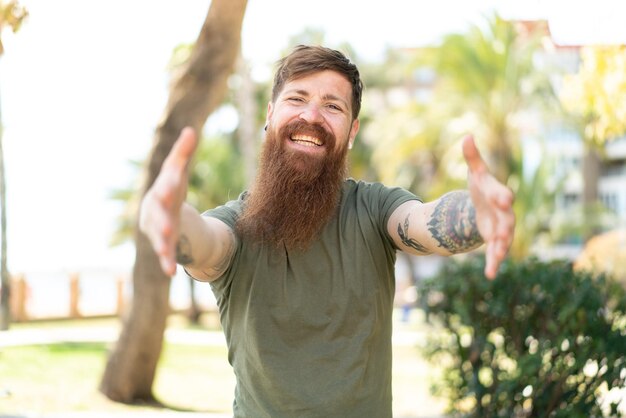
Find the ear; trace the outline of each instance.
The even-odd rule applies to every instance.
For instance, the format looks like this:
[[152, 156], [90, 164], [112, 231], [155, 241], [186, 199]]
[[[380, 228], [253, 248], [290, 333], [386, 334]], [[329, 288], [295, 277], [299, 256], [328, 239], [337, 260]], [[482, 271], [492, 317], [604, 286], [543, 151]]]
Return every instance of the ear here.
[[357, 134], [359, 130], [360, 124], [359, 120], [355, 119], [352, 123], [352, 125], [349, 133], [348, 142], [348, 148], [351, 149], [355, 140]]
[[266, 126], [268, 125], [271, 118], [272, 118], [273, 112], [273, 103], [270, 101], [267, 106], [267, 111], [266, 118], [265, 122]]

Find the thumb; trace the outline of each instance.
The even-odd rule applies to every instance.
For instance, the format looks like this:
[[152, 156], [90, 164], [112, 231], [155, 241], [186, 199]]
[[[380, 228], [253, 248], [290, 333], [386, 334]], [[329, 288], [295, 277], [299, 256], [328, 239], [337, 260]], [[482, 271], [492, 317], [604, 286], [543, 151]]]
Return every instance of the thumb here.
[[487, 171], [486, 165], [480, 154], [479, 150], [476, 146], [474, 139], [472, 135], [468, 135], [463, 138], [462, 143], [462, 147], [464, 159], [465, 159], [469, 169], [472, 172], [480, 172]]
[[167, 158], [167, 163], [185, 167], [189, 162], [193, 156], [198, 143], [197, 136], [194, 129], [190, 127], [186, 127], [181, 130], [180, 135], [174, 144]]

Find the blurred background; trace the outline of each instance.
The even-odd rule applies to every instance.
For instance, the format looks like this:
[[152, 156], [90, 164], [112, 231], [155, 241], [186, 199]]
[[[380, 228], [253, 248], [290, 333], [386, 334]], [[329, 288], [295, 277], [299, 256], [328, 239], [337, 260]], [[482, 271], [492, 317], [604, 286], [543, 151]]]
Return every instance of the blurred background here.
[[[360, 68], [365, 85], [360, 132], [350, 158], [351, 176], [408, 188], [428, 201], [453, 188], [465, 187], [465, 170], [459, 139], [472, 132], [492, 171], [515, 192], [518, 225], [511, 259], [565, 260], [577, 266], [604, 271], [626, 284], [626, 49], [625, 4], [615, 0], [576, 3], [556, 0], [518, 2], [491, 0], [426, 2], [403, 0], [379, 2], [317, 0], [313, 5], [289, 0], [248, 0], [241, 31], [241, 51], [223, 101], [207, 119], [191, 180], [189, 199], [200, 211], [237, 197], [253, 177], [275, 61], [297, 43], [323, 44], [346, 52]], [[134, 218], [146, 164], [167, 104], [173, 75], [185, 66], [209, 9], [211, 0], [108, 2], [25, 0], [4, 2], [1, 25], [0, 112], [3, 166], [3, 283], [13, 282], [12, 320], [17, 323], [46, 319], [116, 316], [128, 311], [133, 292], [132, 277], [136, 254], [133, 238]], [[415, 306], [418, 282], [438, 273], [442, 260], [435, 257], [400, 257], [398, 264], [398, 308]], [[174, 312], [216, 312], [209, 286], [191, 283], [179, 272], [170, 285], [169, 301]]]
[[[359, 146], [353, 153], [352, 176], [409, 187], [426, 200], [451, 187], [464, 186], [464, 169], [456, 146], [463, 133], [472, 131], [500, 178], [506, 180], [518, 197], [518, 250], [524, 252], [539, 248], [542, 255], [577, 256], [590, 233], [625, 225], [626, 213], [624, 118], [623, 49], [597, 51], [593, 45], [626, 44], [626, 30], [618, 24], [623, 5], [615, 0], [573, 5], [557, 1], [485, 1], [426, 3], [396, 0], [384, 4], [321, 1], [304, 14], [298, 2], [274, 1], [268, 4], [251, 0], [242, 27], [242, 56], [247, 64], [257, 115], [250, 144], [258, 144], [274, 62], [295, 43], [316, 42], [343, 49], [361, 66], [366, 87]], [[123, 277], [135, 261], [132, 243], [119, 234], [127, 209], [126, 199], [139, 187], [140, 168], [152, 145], [154, 130], [165, 108], [172, 69], [196, 38], [211, 1], [99, 2], [26, 0], [19, 3], [30, 12], [17, 34], [5, 27], [2, 33], [5, 51], [0, 62], [0, 91], [5, 161], [8, 269], [32, 278], [81, 272], [85, 275]], [[237, 137], [241, 118], [235, 98], [240, 77], [234, 75], [230, 81], [231, 94], [204, 127], [205, 138]], [[223, 151], [233, 160], [218, 185], [226, 192], [201, 205], [201, 209], [237, 196], [246, 182], [238, 147]], [[599, 160], [596, 168], [583, 171], [590, 144]]]

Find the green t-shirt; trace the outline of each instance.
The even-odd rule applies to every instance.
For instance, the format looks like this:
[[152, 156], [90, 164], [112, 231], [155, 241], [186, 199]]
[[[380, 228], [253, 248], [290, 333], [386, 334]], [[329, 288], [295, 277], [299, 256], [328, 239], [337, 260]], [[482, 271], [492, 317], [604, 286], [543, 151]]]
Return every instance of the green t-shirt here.
[[[406, 201], [417, 199], [414, 195], [400, 188], [388, 188], [378, 183], [358, 182], [350, 179], [345, 182], [338, 214], [324, 227], [320, 237], [304, 252], [284, 248], [277, 250], [239, 240], [232, 264], [221, 278], [211, 283], [219, 308], [221, 321], [228, 345], [229, 359], [236, 376], [234, 416], [247, 418], [364, 417], [384, 418], [392, 416], [391, 399], [391, 336], [394, 283], [395, 246], [387, 232], [387, 222], [393, 210]], [[215, 217], [233, 227], [241, 210], [242, 197], [203, 214]]]

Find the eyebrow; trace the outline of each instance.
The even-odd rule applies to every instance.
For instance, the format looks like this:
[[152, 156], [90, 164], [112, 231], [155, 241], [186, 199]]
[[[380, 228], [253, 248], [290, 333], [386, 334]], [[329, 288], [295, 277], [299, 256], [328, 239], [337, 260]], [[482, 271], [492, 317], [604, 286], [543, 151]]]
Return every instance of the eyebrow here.
[[[340, 97], [333, 94], [327, 93], [329, 94], [325, 94], [322, 98], [323, 100], [332, 101], [336, 101], [341, 103], [347, 108], [349, 108], [348, 104], [349, 103]], [[305, 97], [309, 97], [310, 95], [308, 91], [307, 90], [299, 89], [293, 89], [291, 90], [287, 90], [286, 89], [285, 94], [293, 94], [293, 93], [301, 95]]]

